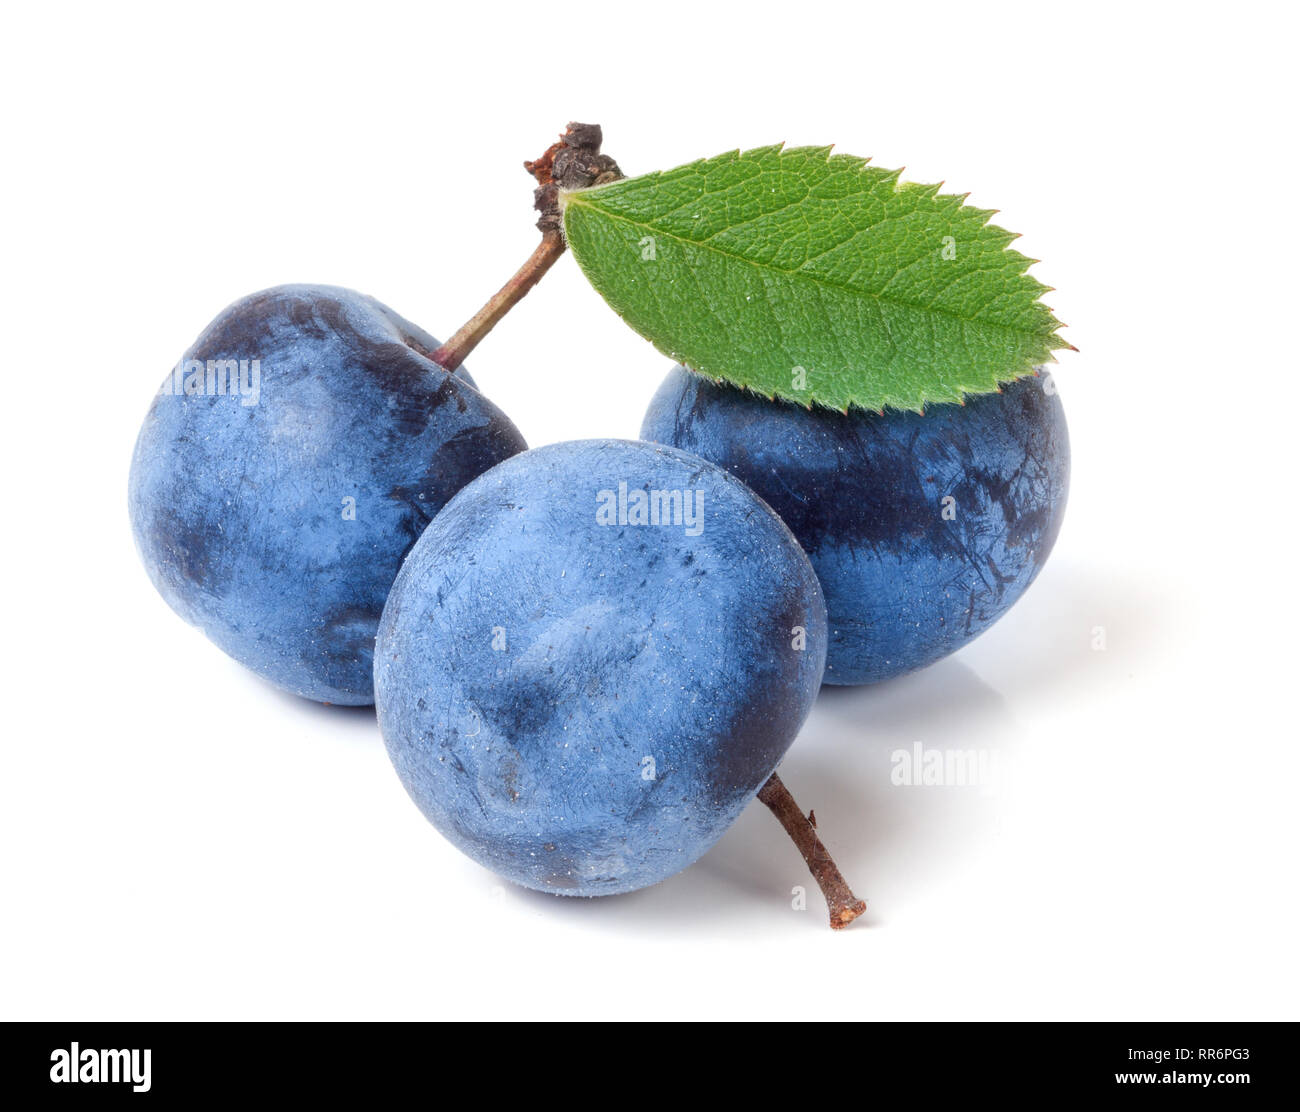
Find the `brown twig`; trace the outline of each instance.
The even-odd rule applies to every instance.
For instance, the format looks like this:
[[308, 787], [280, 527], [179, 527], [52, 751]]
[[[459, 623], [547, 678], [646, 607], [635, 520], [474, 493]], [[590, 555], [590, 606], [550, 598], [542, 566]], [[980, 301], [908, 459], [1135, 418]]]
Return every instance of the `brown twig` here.
[[539, 182], [534, 194], [535, 206], [541, 215], [538, 221], [542, 242], [515, 275], [455, 334], [432, 354], [431, 359], [449, 372], [455, 371], [468, 355], [493, 328], [537, 283], [565, 251], [559, 200], [560, 191], [584, 188], [616, 180], [622, 175], [613, 159], [599, 152], [603, 137], [599, 125], [570, 123], [565, 133], [536, 160], [524, 162], [524, 168]]
[[530, 257], [508, 282], [464, 325], [445, 343], [432, 354], [431, 359], [449, 372], [454, 372], [463, 362], [468, 355], [514, 305], [528, 293], [565, 251], [563, 235], [556, 231], [543, 234], [542, 241]]
[[777, 774], [773, 773], [758, 793], [758, 797], [775, 815], [800, 851], [826, 899], [832, 929], [842, 929], [865, 912], [866, 903], [855, 896], [816, 832], [815, 814], [811, 812], [805, 817], [795, 800]]

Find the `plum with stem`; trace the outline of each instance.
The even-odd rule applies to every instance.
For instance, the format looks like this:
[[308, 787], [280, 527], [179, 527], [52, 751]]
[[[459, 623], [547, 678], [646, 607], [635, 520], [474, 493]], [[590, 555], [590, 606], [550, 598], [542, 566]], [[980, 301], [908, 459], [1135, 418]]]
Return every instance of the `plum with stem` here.
[[[821, 591], [806, 556], [777, 516], [728, 472], [688, 453], [639, 441], [600, 440], [554, 444], [513, 457], [468, 485], [440, 513], [408, 556], [384, 610], [376, 647], [376, 694], [381, 731], [400, 779], [419, 808], [447, 838], [476, 861], [521, 885], [561, 895], [596, 896], [642, 889], [686, 868], [715, 842], [770, 779], [813, 704], [824, 666], [826, 621]], [[850, 896], [838, 926], [859, 913]]]
[[442, 505], [474, 477], [527, 446], [508, 417], [479, 392], [463, 369], [451, 374], [431, 358], [439, 342], [374, 299], [337, 287], [289, 285], [245, 297], [221, 313], [190, 348], [155, 398], [137, 440], [129, 481], [129, 509], [137, 547], [154, 584], [173, 609], [241, 663], [287, 691], [329, 704], [373, 703], [373, 641], [384, 601], [404, 556]]

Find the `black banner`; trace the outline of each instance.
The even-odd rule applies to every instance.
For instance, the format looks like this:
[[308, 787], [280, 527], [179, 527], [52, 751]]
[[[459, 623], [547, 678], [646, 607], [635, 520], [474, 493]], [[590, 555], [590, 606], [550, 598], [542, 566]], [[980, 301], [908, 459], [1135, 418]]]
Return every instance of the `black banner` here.
[[768, 1099], [784, 1091], [790, 1099], [843, 1100], [881, 1100], [901, 1086], [927, 1098], [980, 1096], [1107, 1097], [1132, 1089], [1144, 1102], [1155, 1094], [1241, 1105], [1253, 1097], [1284, 1098], [1297, 1087], [1294, 1025], [1239, 1023], [848, 1024], [789, 1026], [774, 1031], [735, 1023], [726, 1031], [701, 1026], [686, 1036], [669, 1025], [560, 1025], [499, 1031], [487, 1024], [51, 1023], [0, 1026], [0, 1096], [110, 1098], [243, 1097], [251, 1094], [374, 1098], [423, 1091], [434, 1102], [470, 1087], [487, 1099], [527, 1099], [580, 1081], [584, 1102], [620, 1100], [619, 1093], [661, 1084], [689, 1103], [694, 1085], [726, 1088], [731, 1100], [757, 1089]]

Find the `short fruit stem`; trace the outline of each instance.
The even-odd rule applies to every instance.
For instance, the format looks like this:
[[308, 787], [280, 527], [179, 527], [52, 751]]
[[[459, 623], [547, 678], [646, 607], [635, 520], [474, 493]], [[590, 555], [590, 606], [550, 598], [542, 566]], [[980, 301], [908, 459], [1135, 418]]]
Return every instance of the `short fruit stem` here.
[[815, 817], [811, 811], [806, 817], [777, 774], [773, 773], [758, 793], [758, 797], [773, 813], [799, 849], [827, 901], [832, 929], [842, 929], [865, 912], [866, 903], [855, 896], [816, 832]]
[[454, 372], [463, 362], [468, 355], [508, 312], [516, 304], [530, 291], [564, 252], [565, 244], [562, 234], [557, 231], [544, 234], [541, 242], [531, 256], [507, 283], [463, 326], [445, 343], [432, 354], [431, 358], [448, 372]]
[[515, 275], [448, 341], [434, 352], [431, 358], [448, 372], [454, 372], [468, 355], [493, 328], [536, 284], [565, 251], [559, 193], [565, 190], [581, 189], [618, 180], [622, 175], [615, 161], [599, 151], [604, 138], [598, 125], [570, 123], [558, 142], [553, 144], [536, 160], [523, 163], [525, 168], [538, 184], [534, 192], [534, 206], [541, 215], [537, 223], [542, 232], [542, 242]]

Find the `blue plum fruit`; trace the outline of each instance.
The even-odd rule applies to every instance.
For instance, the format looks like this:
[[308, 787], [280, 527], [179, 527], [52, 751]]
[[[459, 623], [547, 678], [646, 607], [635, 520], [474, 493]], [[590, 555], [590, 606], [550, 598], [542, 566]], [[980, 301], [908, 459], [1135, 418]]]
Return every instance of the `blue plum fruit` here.
[[930, 664], [966, 644], [1005, 613], [1035, 578], [1054, 544], [1064, 514], [1069, 476], [1069, 443], [1063, 408], [1047, 377], [1027, 376], [992, 394], [969, 397], [963, 405], [935, 405], [924, 413], [851, 411], [847, 414], [774, 401], [700, 377], [679, 366], [673, 369], [649, 405], [641, 436], [693, 452], [728, 469], [766, 500], [786, 522], [811, 558], [824, 590], [831, 627], [825, 683], [860, 684], [884, 680]]
[[469, 857], [521, 885], [562, 895], [592, 896], [625, 892], [651, 885], [691, 864], [718, 839], [776, 768], [812, 705], [823, 672], [826, 637], [824, 602], [812, 567], [786, 527], [753, 493], [719, 467], [678, 450], [629, 440], [557, 443], [516, 456], [475, 480], [450, 501], [409, 553], [385, 608], [376, 647], [376, 692], [380, 727], [400, 779], [428, 819]]
[[428, 357], [438, 342], [375, 300], [346, 289], [290, 284], [255, 294], [231, 305], [201, 334], [153, 402], [137, 440], [129, 481], [129, 510], [138, 549], [155, 586], [175, 611], [238, 661], [289, 692], [324, 702], [361, 705], [373, 703], [373, 643], [382, 607], [403, 558], [435, 513], [468, 481], [527, 446], [514, 424], [461, 374], [450, 375]]

